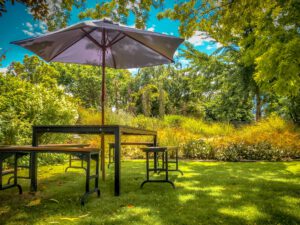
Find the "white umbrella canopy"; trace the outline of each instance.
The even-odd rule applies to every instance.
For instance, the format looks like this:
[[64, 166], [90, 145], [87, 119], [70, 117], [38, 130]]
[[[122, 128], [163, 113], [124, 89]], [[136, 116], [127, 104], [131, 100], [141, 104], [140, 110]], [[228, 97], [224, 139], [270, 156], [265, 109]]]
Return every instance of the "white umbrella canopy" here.
[[[103, 20], [85, 21], [54, 32], [48, 33], [38, 37], [18, 41], [10, 42], [13, 44], [19, 45], [35, 53], [48, 62], [58, 62], [82, 64], [103, 66], [113, 68], [132, 68], [145, 67], [170, 63], [173, 62], [173, 55], [177, 48], [183, 41], [183, 39], [172, 36], [157, 33], [128, 27], [113, 23], [108, 19]], [[103, 51], [105, 54], [105, 60], [103, 59]], [[103, 61], [106, 61], [104, 66]]]
[[[171, 63], [173, 62], [173, 56], [178, 46], [185, 40], [181, 38], [133, 28], [114, 23], [111, 20], [105, 19], [103, 20], [95, 20], [82, 22], [41, 36], [18, 41], [10, 42], [13, 44], [21, 46], [33, 52], [48, 62], [58, 62], [102, 66], [102, 94], [101, 98], [102, 126], [105, 122], [105, 67], [120, 69], [146, 67]], [[104, 136], [101, 142], [102, 153], [101, 151], [101, 163], [103, 178], [105, 178], [104, 154]]]

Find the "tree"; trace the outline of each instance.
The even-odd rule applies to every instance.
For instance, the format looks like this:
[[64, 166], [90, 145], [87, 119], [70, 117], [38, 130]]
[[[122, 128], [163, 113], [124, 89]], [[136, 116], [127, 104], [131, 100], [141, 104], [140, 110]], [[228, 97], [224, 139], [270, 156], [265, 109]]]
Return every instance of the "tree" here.
[[6, 6], [10, 2], [12, 5], [16, 2], [20, 3], [26, 6], [30, 12], [36, 20], [44, 21], [48, 26], [48, 30], [52, 31], [57, 28], [61, 28], [66, 26], [73, 6], [77, 8], [82, 7], [86, 0], [2, 0], [0, 3], [0, 18], [7, 10]]
[[252, 120], [252, 114], [251, 109], [253, 105], [251, 97], [255, 88], [251, 86], [251, 77], [237, 61], [237, 56], [238, 52], [233, 49], [223, 48], [221, 52], [215, 52], [221, 54], [215, 54], [210, 56], [197, 50], [190, 44], [186, 44], [186, 48], [181, 55], [189, 60], [189, 65], [186, 70], [190, 76], [191, 96], [192, 102], [196, 102], [198, 98], [198, 105], [204, 107], [205, 111], [205, 116], [207, 120], [230, 121], [248, 121]]
[[300, 2], [297, 0], [269, 0], [265, 1], [255, 0], [247, 0], [197, 1], [193, 0], [188, 2], [183, 2], [175, 5], [173, 9], [169, 9], [159, 15], [159, 19], [166, 17], [171, 19], [180, 21], [180, 31], [183, 36], [188, 37], [193, 35], [194, 31], [201, 30], [206, 32], [217, 41], [227, 46], [231, 45], [238, 46], [241, 53], [241, 61], [247, 66], [254, 66], [253, 76], [258, 85], [265, 91], [272, 92], [287, 96], [294, 96], [298, 94], [300, 88], [297, 84], [300, 82], [299, 69], [299, 47], [300, 39], [299, 32], [300, 10]]
[[[74, 124], [77, 119], [77, 103], [71, 98], [64, 94], [62, 90], [56, 87], [49, 88], [41, 84], [34, 84], [27, 81], [8, 72], [6, 75], [0, 75], [0, 144], [31, 144], [32, 125], [45, 125], [51, 124], [55, 125], [66, 124]], [[57, 142], [60, 139], [56, 139]]]
[[152, 6], [155, 8], [161, 7], [164, 0], [145, 0], [141, 1], [129, 0], [112, 0], [96, 4], [95, 8], [88, 9], [85, 11], [80, 13], [79, 16], [80, 19], [88, 18], [97, 19], [101, 19], [107, 17], [111, 18], [113, 21], [118, 22], [127, 23], [127, 19], [131, 13], [135, 18], [135, 27], [140, 28], [144, 28], [147, 20], [149, 16], [149, 12]]
[[[174, 20], [178, 20], [180, 23], [179, 32], [184, 37], [190, 37], [197, 31], [204, 31], [204, 34], [226, 46], [236, 47], [240, 53], [239, 62], [251, 76], [256, 84], [256, 117], [258, 121], [262, 114], [262, 106], [266, 99], [265, 96], [274, 92], [282, 96], [297, 96], [299, 92], [300, 88], [298, 84], [300, 80], [299, 71], [299, 53], [298, 49], [300, 44], [299, 30], [300, 12], [300, 2], [297, 0], [269, 0], [265, 1], [255, 0], [223, 0], [219, 1], [207, 0], [201, 1], [191, 0], [189, 1], [175, 1], [177, 2], [172, 9], [168, 9], [158, 14], [158, 19], [167, 18]], [[126, 10], [127, 4], [117, 4], [119, 1], [114, 0], [106, 5], [112, 4], [107, 12]], [[144, 21], [148, 17], [144, 17], [139, 14], [135, 14], [137, 21]], [[107, 9], [103, 6], [99, 15], [104, 15]], [[150, 10], [151, 1], [147, 1], [148, 7], [144, 7], [145, 10]], [[123, 15], [128, 17], [128, 13]]]
[[53, 67], [41, 60], [36, 56], [31, 56], [25, 55], [22, 63], [18, 62], [14, 62], [9, 66], [8, 71], [9, 73], [13, 74], [21, 79], [29, 82], [33, 84], [39, 84], [44, 85], [48, 87], [53, 87], [57, 85], [57, 79], [59, 75], [58, 71], [56, 71]]

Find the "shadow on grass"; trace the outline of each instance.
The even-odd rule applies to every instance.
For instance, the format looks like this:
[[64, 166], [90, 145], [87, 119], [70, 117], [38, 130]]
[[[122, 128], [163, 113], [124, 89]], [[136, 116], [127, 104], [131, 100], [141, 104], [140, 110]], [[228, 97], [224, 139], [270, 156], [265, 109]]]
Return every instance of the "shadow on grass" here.
[[0, 224], [41, 224], [45, 223], [74, 224], [299, 224], [300, 184], [299, 172], [291, 172], [289, 168], [291, 166], [299, 168], [299, 162], [283, 163], [234, 163], [212, 162], [183, 162], [181, 166], [184, 176], [172, 171], [170, 179], [175, 181], [176, 187], [175, 191], [169, 184], [154, 183], [146, 184], [143, 189], [138, 188], [145, 176], [145, 165], [143, 160], [122, 163], [122, 195], [118, 197], [113, 197], [113, 167], [108, 170], [108, 177], [106, 183], [100, 182], [102, 195], [99, 200], [95, 194], [90, 196], [87, 205], [81, 209], [78, 198], [83, 194], [85, 185], [84, 173], [77, 170], [66, 173], [62, 172], [65, 166], [54, 166], [52, 171], [45, 167], [40, 171], [45, 173], [39, 179], [40, 192], [33, 196], [26, 193], [28, 182], [23, 182], [25, 192], [24, 196], [17, 196], [17, 190], [12, 189], [0, 192]]

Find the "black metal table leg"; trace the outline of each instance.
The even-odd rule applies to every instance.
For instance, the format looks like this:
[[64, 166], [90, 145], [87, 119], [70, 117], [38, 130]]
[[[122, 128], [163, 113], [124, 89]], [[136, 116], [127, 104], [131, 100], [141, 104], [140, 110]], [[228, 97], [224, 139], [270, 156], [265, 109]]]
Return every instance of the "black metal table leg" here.
[[31, 182], [30, 191], [32, 192], [36, 192], [37, 190], [37, 153], [33, 152], [31, 152], [30, 155], [30, 174]]
[[115, 196], [119, 196], [120, 194], [120, 187], [121, 183], [120, 179], [121, 173], [121, 152], [120, 154], [121, 148], [121, 133], [119, 128], [116, 128], [114, 133], [115, 139], [114, 151], [115, 151], [114, 157], [115, 159], [115, 186], [114, 188]]

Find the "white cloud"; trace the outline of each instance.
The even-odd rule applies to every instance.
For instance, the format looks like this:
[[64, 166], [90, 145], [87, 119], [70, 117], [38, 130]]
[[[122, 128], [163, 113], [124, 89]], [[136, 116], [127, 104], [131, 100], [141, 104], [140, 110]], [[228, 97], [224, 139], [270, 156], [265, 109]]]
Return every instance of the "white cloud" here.
[[219, 48], [223, 47], [223, 45], [221, 43], [217, 42], [210, 44], [205, 48], [208, 50], [213, 50], [211, 49], [215, 50]]
[[40, 22], [33, 24], [29, 23], [31, 22], [26, 22], [26, 23], [22, 25], [26, 28], [21, 31], [26, 35], [31, 37], [36, 36], [42, 35], [42, 34], [47, 32], [47, 26], [45, 22], [40, 21]]
[[5, 68], [0, 68], [0, 73], [6, 73], [8, 69], [7, 67], [3, 67]]
[[132, 68], [127, 70], [129, 71], [129, 72], [133, 74], [137, 74], [139, 69], [137, 68]]
[[216, 48], [224, 47], [223, 46], [221, 43], [217, 42], [216, 44]]
[[208, 50], [214, 49], [214, 46], [213, 45], [209, 45], [205, 48]]
[[27, 27], [29, 31], [33, 31], [34, 29], [32, 24], [28, 22], [26, 22], [25, 26]]
[[183, 58], [178, 61], [182, 64], [183, 69], [184, 68], [188, 67], [188, 66], [190, 62], [189, 60]]
[[202, 31], [196, 31], [193, 36], [188, 39], [187, 41], [188, 41], [195, 46], [200, 46], [204, 44], [204, 42], [215, 42], [215, 40], [209, 36], [206, 32]]
[[155, 26], [157, 25], [152, 24], [152, 26], [146, 29], [149, 31], [153, 31], [152, 32], [155, 30]]

